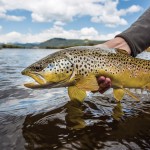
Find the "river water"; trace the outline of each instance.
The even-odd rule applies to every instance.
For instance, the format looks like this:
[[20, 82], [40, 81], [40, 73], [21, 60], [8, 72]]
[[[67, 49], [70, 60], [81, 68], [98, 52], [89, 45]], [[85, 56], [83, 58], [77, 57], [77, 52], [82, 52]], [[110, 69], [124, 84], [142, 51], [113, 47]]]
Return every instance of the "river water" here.
[[[147, 92], [140, 94], [138, 90], [136, 94], [140, 97], [141, 101], [137, 102], [127, 96], [121, 101], [123, 102], [117, 104], [112, 96], [111, 91], [106, 93], [105, 95], [95, 94], [89, 94], [83, 104], [76, 102], [70, 102], [68, 97], [66, 88], [35, 90], [24, 88], [23, 83], [29, 79], [24, 76], [22, 76], [20, 72], [30, 64], [51, 53], [55, 52], [57, 50], [40, 50], [36, 49], [32, 50], [22, 49], [2, 49], [0, 52], [0, 150], [25, 150], [23, 149], [31, 150], [35, 149], [40, 150], [50, 150], [54, 149], [67, 150], [100, 150], [98, 149], [106, 150], [131, 150], [150, 149], [150, 98]], [[139, 56], [146, 59], [150, 59], [150, 53], [146, 52]]]

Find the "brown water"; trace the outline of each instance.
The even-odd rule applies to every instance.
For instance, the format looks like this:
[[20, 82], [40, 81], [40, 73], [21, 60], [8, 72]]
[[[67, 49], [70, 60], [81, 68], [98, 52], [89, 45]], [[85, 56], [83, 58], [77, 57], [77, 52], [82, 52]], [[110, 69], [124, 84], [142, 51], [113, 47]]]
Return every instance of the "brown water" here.
[[[45, 90], [33, 90], [25, 88], [22, 84], [28, 79], [20, 74], [21, 71], [30, 64], [50, 53], [54, 52], [54, 50], [12, 50], [6, 49], [4, 50], [0, 50], [0, 150], [12, 150], [10, 149], [21, 150], [25, 149], [30, 150], [36, 149], [39, 150], [50, 150], [54, 149], [69, 150], [97, 150], [101, 149], [114, 150], [127, 150], [150, 149], [150, 97], [146, 92], [138, 95], [142, 101], [136, 102], [129, 97], [125, 97], [122, 102], [117, 104], [112, 96], [111, 92], [104, 96], [99, 94], [89, 95], [83, 104], [76, 102], [70, 102], [65, 88]], [[141, 56], [149, 59], [150, 57], [149, 53], [145, 53]]]

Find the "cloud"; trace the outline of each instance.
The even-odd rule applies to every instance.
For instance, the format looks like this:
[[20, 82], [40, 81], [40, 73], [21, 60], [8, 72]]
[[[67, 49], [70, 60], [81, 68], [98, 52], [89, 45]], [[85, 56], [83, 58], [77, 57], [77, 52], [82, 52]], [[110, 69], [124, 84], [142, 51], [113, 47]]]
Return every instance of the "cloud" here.
[[102, 23], [106, 24], [106, 26], [110, 27], [114, 27], [118, 25], [127, 25], [128, 24], [126, 20], [122, 18], [118, 17], [120, 16], [115, 16], [107, 15], [105, 16], [97, 16], [92, 18], [91, 21], [94, 22], [98, 23]]
[[129, 8], [117, 10], [119, 9], [117, 7], [119, 3], [119, 0], [84, 0], [84, 2], [81, 2], [81, 0], [39, 0], [41, 1], [33, 0], [26, 0], [28, 1], [20, 0], [1, 0], [0, 7], [0, 12], [6, 17], [0, 17], [4, 19], [20, 21], [26, 19], [22, 16], [9, 16], [6, 14], [8, 10], [9, 11], [20, 9], [25, 10], [31, 12], [32, 21], [37, 22], [54, 22], [55, 24], [62, 23], [66, 23], [70, 21], [73, 21], [75, 17], [89, 16], [91, 17], [91, 21], [97, 23], [102, 23], [106, 25], [112, 27], [110, 26], [126, 25], [127, 21], [121, 16], [127, 15], [129, 13], [133, 13], [137, 12], [141, 10], [141, 7], [137, 5], [133, 5]]
[[65, 23], [61, 21], [58, 21], [54, 22], [54, 25], [57, 26], [64, 26], [65, 24]]
[[0, 35], [1, 43], [7, 43], [16, 42], [20, 40], [21, 37], [22, 39], [22, 34], [14, 31], [11, 32], [6, 34], [2, 34]]
[[0, 13], [0, 18], [3, 19], [11, 21], [15, 21], [20, 22], [18, 21], [22, 21], [27, 17], [21, 16], [17, 16], [11, 15], [7, 15], [3, 13]]
[[128, 8], [126, 12], [129, 13], [134, 13], [139, 11], [143, 8], [137, 5], [132, 5], [132, 6]]
[[94, 28], [92, 27], [85, 27], [79, 30], [66, 30], [62, 27], [58, 26], [55, 26], [51, 28], [43, 31], [40, 33], [36, 34], [32, 34], [26, 33], [28, 34], [22, 34], [18, 32], [13, 31], [9, 33], [1, 35], [0, 36], [1, 42], [8, 43], [19, 42], [24, 43], [41, 42], [45, 41], [49, 39], [57, 37], [71, 39], [83, 39], [100, 40], [108, 40], [114, 37], [115, 35], [120, 33], [120, 31], [116, 31], [115, 33], [105, 34], [107, 35], [101, 34]]
[[0, 4], [0, 19], [3, 19], [11, 21], [22, 21], [27, 17], [23, 16], [17, 16], [13, 15], [9, 15], [8, 16], [7, 11], [11, 10], [10, 11], [13, 9], [15, 10], [15, 8], [9, 8], [5, 7], [8, 6], [1, 1]]
[[118, 11], [118, 15], [120, 16], [124, 16], [130, 13], [135, 13], [140, 11], [141, 9], [142, 11], [142, 7], [141, 7], [137, 5], [134, 5], [130, 6], [130, 7], [126, 9], [122, 9]]
[[104, 4], [104, 9], [102, 9], [101, 13], [97, 14], [97, 15], [92, 17], [91, 20], [93, 22], [100, 23], [104, 23], [106, 26], [110, 27], [114, 27], [120, 25], [126, 25], [128, 24], [127, 20], [121, 17], [127, 15], [129, 13], [134, 13], [139, 11], [143, 8], [137, 5], [133, 5], [130, 7], [126, 9], [123, 9], [117, 10], [118, 1], [108, 1], [106, 0]]

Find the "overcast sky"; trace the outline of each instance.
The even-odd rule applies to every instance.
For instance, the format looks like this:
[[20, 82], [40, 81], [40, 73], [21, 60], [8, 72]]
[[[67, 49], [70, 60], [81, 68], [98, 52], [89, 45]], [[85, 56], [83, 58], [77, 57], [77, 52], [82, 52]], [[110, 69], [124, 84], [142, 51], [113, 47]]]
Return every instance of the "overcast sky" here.
[[150, 6], [150, 0], [0, 0], [0, 43], [5, 42], [5, 43], [12, 42], [23, 42], [21, 43], [41, 42], [52, 38], [57, 37], [72, 39], [84, 39], [103, 40], [107, 40], [113, 38], [117, 34], [126, 29]]

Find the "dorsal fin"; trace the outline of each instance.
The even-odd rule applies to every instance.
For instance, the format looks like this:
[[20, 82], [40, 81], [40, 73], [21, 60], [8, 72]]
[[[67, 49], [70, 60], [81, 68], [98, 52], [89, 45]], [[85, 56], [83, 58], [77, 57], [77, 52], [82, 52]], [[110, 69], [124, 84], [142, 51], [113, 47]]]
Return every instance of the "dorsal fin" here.
[[116, 52], [117, 52], [128, 55], [130, 54], [125, 50], [116, 48]]

